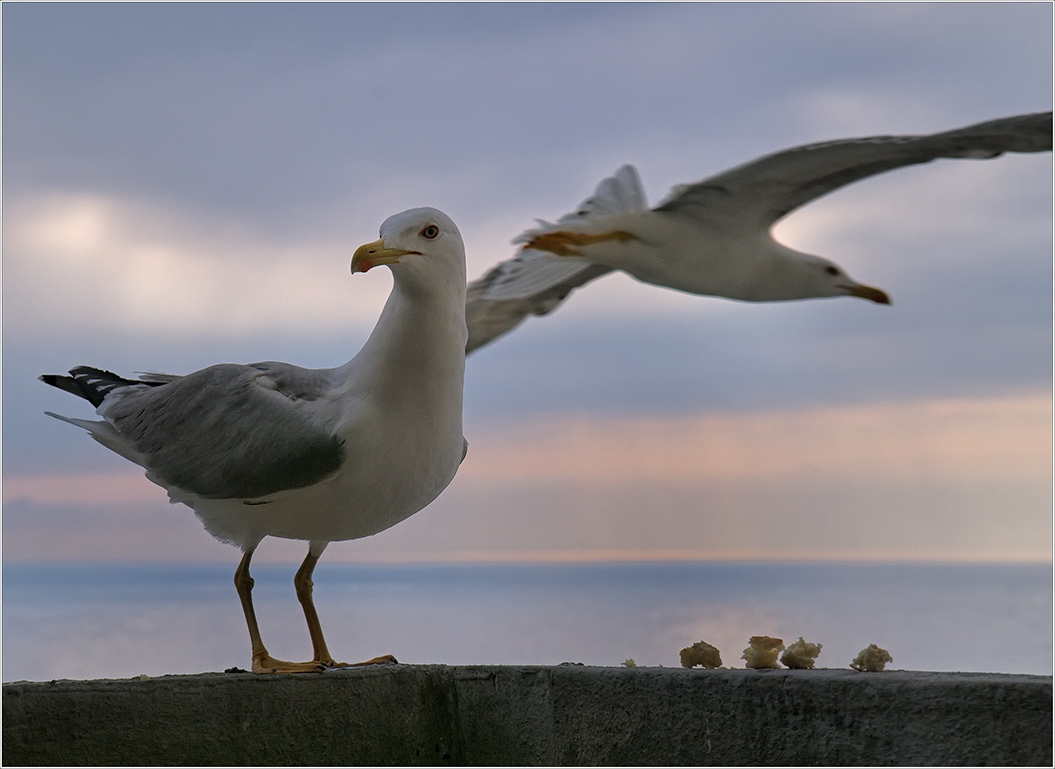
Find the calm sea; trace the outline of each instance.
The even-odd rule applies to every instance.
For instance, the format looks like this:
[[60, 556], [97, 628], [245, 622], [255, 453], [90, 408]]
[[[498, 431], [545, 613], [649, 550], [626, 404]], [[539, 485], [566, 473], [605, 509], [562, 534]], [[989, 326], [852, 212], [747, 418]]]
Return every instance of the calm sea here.
[[[340, 659], [355, 661], [390, 652], [405, 663], [622, 665], [628, 658], [640, 665], [679, 666], [679, 649], [703, 639], [720, 648], [724, 664], [737, 667], [750, 635], [778, 636], [789, 643], [800, 636], [823, 645], [818, 667], [846, 667], [859, 650], [873, 642], [891, 651], [894, 669], [1052, 674], [1052, 568], [1048, 565], [670, 563], [523, 565], [346, 565], [321, 563], [314, 575], [316, 599], [331, 651]], [[202, 672], [249, 666], [248, 638], [232, 582], [233, 566], [3, 566], [3, 680], [91, 679]], [[273, 655], [293, 660], [310, 658], [310, 645], [291, 582], [295, 566], [255, 566], [256, 603], [265, 642]]]

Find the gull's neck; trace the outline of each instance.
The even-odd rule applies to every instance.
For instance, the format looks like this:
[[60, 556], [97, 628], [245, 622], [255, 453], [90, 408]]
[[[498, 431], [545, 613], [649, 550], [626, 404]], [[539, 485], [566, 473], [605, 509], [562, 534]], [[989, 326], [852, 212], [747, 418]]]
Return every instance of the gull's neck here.
[[354, 388], [368, 387], [375, 392], [395, 394], [412, 390], [422, 397], [430, 393], [449, 398], [455, 389], [460, 403], [464, 368], [464, 353], [467, 336], [465, 317], [465, 279], [450, 285], [423, 285], [419, 281], [396, 275], [391, 293], [372, 333], [358, 354], [342, 368], [341, 373], [355, 381]]

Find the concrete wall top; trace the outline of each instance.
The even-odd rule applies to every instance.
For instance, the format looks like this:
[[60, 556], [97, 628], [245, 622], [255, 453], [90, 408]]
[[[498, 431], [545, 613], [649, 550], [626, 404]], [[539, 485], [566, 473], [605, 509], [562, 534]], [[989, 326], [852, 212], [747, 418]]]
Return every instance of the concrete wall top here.
[[93, 681], [17, 682], [3, 685], [3, 761], [5, 765], [912, 765], [1052, 765], [1052, 678], [1043, 676], [907, 672], [858, 673], [850, 670], [779, 670], [493, 666], [390, 665], [294, 676], [257, 676], [241, 673]]

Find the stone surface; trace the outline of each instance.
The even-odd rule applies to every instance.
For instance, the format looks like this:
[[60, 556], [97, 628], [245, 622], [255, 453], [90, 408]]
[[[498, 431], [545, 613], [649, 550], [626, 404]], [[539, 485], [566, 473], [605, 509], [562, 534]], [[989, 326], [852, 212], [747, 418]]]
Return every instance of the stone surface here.
[[1050, 677], [891, 671], [866, 675], [847, 670], [691, 670], [667, 668], [628, 668], [392, 665], [297, 676], [258, 676], [240, 673], [97, 681], [15, 682], [3, 686], [3, 764], [8, 765], [728, 765], [1052, 765], [1052, 681]]

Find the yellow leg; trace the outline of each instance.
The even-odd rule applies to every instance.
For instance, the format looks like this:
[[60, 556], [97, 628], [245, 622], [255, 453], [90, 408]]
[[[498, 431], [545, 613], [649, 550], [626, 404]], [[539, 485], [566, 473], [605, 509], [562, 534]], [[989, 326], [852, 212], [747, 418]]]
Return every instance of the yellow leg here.
[[252, 646], [252, 672], [259, 674], [280, 673], [321, 672], [326, 666], [314, 661], [309, 663], [295, 663], [278, 660], [270, 656], [262, 641], [252, 601], [251, 593], [254, 582], [249, 572], [249, 565], [254, 550], [248, 550], [244, 554], [234, 576], [234, 582], [243, 608]]
[[312, 575], [320, 556], [309, 549], [308, 554], [294, 577], [294, 584], [297, 596], [302, 606], [313, 648], [314, 662], [323, 668], [332, 667], [364, 666], [374, 664], [395, 663], [396, 659], [391, 655], [385, 655], [358, 663], [343, 663], [335, 662], [328, 650], [313, 599], [313, 586]]
[[620, 230], [616, 230], [592, 235], [561, 230], [538, 235], [526, 244], [525, 248], [549, 252], [559, 256], [582, 256], [581, 252], [576, 249], [577, 246], [586, 246], [609, 241], [626, 241], [636, 238], [633, 234]]
[[313, 649], [314, 660], [332, 666], [336, 664], [328, 651], [319, 619], [313, 600], [313, 587], [312, 574], [319, 557], [309, 552], [305, 559], [294, 577], [294, 585], [297, 597], [303, 608]]

